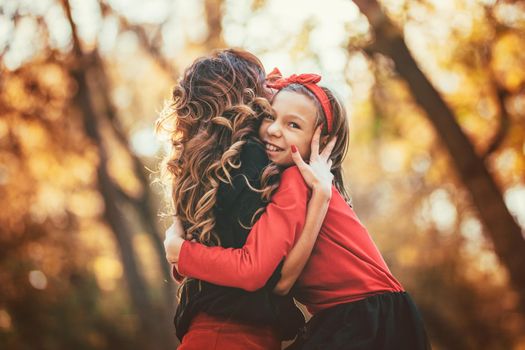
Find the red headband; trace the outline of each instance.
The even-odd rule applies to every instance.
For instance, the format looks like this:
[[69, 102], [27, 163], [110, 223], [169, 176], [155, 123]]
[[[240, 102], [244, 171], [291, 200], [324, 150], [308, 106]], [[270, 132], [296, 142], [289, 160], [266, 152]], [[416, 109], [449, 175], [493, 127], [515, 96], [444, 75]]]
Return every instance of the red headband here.
[[319, 102], [325, 115], [327, 123], [327, 129], [329, 133], [332, 131], [332, 114], [330, 102], [328, 97], [323, 89], [316, 84], [321, 80], [321, 76], [316, 74], [308, 74], [292, 75], [287, 78], [282, 78], [280, 71], [276, 68], [274, 68], [271, 73], [268, 74], [266, 83], [267, 87], [280, 90], [291, 84], [299, 84], [303, 86], [313, 93]]

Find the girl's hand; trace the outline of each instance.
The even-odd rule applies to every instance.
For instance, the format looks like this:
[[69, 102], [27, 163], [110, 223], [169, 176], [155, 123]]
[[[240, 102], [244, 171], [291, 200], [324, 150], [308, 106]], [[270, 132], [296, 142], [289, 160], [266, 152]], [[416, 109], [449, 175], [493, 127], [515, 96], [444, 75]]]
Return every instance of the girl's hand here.
[[319, 151], [320, 138], [321, 130], [321, 126], [319, 126], [314, 133], [311, 143], [311, 151], [309, 163], [304, 162], [299, 152], [292, 152], [292, 158], [299, 169], [307, 185], [314, 191], [318, 191], [329, 199], [331, 196], [331, 191], [333, 178], [333, 174], [331, 172], [332, 161], [330, 158], [331, 153], [336, 143], [337, 137], [333, 137], [320, 154]]
[[177, 263], [182, 245], [185, 239], [186, 233], [184, 229], [180, 220], [175, 215], [173, 224], [166, 230], [165, 235], [164, 245], [167, 259], [170, 263], [175, 264]]

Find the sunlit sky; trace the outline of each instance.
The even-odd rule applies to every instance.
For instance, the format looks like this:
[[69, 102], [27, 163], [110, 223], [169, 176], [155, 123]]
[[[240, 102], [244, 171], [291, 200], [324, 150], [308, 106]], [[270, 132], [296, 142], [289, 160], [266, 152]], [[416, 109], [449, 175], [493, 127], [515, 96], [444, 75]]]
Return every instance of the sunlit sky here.
[[[332, 87], [346, 98], [353, 93], [344, 74], [362, 77], [362, 71], [368, 69], [359, 56], [350, 57], [351, 69], [347, 70], [349, 60], [347, 46], [348, 38], [361, 36], [368, 32], [368, 23], [351, 0], [325, 0], [320, 7], [317, 0], [268, 0], [264, 6], [256, 11], [252, 10], [252, 1], [236, 0], [226, 0], [224, 4], [223, 35], [227, 46], [243, 47], [257, 54], [269, 70], [278, 65], [284, 74], [309, 71], [323, 74], [323, 83]], [[427, 70], [432, 71], [436, 83], [443, 91], [452, 92], [458, 89], [461, 82], [459, 77], [452, 72], [445, 72], [432, 57], [432, 48], [428, 45], [444, 44], [452, 31], [468, 33], [471, 29], [476, 12], [481, 11], [480, 3], [490, 3], [494, 0], [474, 1], [432, 0], [433, 16], [428, 16], [428, 6], [412, 3], [408, 12], [402, 15], [408, 17], [404, 30], [407, 41]], [[130, 21], [153, 28], [162, 25], [163, 42], [162, 51], [169, 58], [175, 58], [185, 50], [187, 42], [198, 43], [205, 39], [208, 30], [204, 17], [203, 0], [109, 0], [110, 7]], [[10, 47], [4, 58], [5, 64], [8, 68], [14, 69], [33, 56], [41, 47], [40, 34], [32, 17], [22, 18], [13, 37], [13, 22], [7, 20], [17, 8], [21, 14], [32, 14], [42, 16], [48, 25], [51, 42], [54, 47], [67, 50], [70, 44], [70, 28], [57, 1], [49, 0], [3, 0], [1, 4], [4, 14], [0, 16], [0, 49], [9, 43]], [[97, 42], [102, 53], [109, 53], [117, 47], [124, 54], [132, 53], [138, 44], [133, 36], [118, 35], [117, 28], [118, 24], [115, 18], [102, 19], [96, 0], [71, 0], [73, 14], [79, 33], [88, 49], [90, 43]], [[387, 0], [382, 2], [392, 16], [401, 16], [405, 0]], [[312, 28], [311, 36], [304, 38], [300, 35], [305, 23]], [[443, 18], [448, 19], [449, 26], [442, 26]], [[188, 65], [194, 57], [185, 57]], [[426, 18], [424, 26], [417, 19]]]
[[[284, 74], [300, 71], [309, 71], [323, 74], [324, 83], [334, 88], [345, 97], [351, 93], [343, 72], [349, 57], [345, 47], [349, 32], [358, 35], [366, 33], [369, 25], [352, 2], [347, 0], [336, 0], [324, 1], [322, 6], [315, 0], [302, 1], [298, 0], [281, 1], [269, 0], [261, 11], [252, 12], [250, 1], [225, 1], [225, 15], [223, 21], [223, 34], [227, 46], [242, 47], [257, 54], [269, 70], [278, 65]], [[112, 0], [108, 3], [118, 12], [134, 23], [157, 25], [163, 23], [163, 52], [169, 57], [175, 57], [184, 50], [186, 41], [197, 42], [205, 40], [208, 28], [205, 23], [202, 0], [181, 0], [177, 1], [159, 0], [144, 1], [134, 0]], [[132, 53], [136, 48], [136, 40], [132, 37], [124, 35], [117, 36], [117, 22], [115, 18], [102, 21], [96, 0], [71, 0], [73, 14], [80, 35], [87, 47], [97, 41], [102, 52], [108, 52], [116, 47], [124, 53]], [[5, 17], [9, 17], [17, 8], [23, 13], [42, 15], [48, 25], [51, 42], [54, 47], [67, 50], [70, 44], [70, 29], [59, 4], [52, 0], [30, 1], [5, 0], [2, 5]], [[28, 17], [22, 19], [14, 36], [9, 43], [10, 49], [4, 57], [5, 65], [11, 69], [15, 69], [41, 49], [40, 36], [33, 18]], [[12, 21], [6, 21], [6, 25], [0, 26], [0, 48], [5, 46], [12, 34], [13, 26]], [[297, 37], [306, 21], [314, 28], [307, 42], [290, 41], [289, 38]], [[188, 57], [188, 64], [194, 58]]]

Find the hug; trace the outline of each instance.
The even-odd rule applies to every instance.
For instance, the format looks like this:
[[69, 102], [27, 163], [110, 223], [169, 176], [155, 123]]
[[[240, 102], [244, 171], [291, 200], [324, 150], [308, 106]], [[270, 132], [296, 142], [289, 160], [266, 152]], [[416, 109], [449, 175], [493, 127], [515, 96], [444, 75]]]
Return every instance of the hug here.
[[[182, 349], [281, 349], [282, 340], [295, 340], [287, 349], [430, 349], [422, 318], [410, 296], [392, 274], [368, 232], [354, 212], [344, 184], [342, 164], [349, 142], [349, 128], [344, 106], [331, 90], [319, 84], [321, 77], [314, 74], [297, 74], [284, 79], [276, 69], [267, 76], [260, 60], [249, 52], [228, 48], [196, 60], [186, 70], [174, 89], [170, 106], [157, 123], [170, 131], [172, 150], [165, 163], [165, 170], [170, 173], [174, 223], [166, 232], [165, 246], [167, 259], [173, 266], [173, 274], [180, 283], [175, 325]], [[294, 299], [305, 306], [313, 316], [307, 323]]]

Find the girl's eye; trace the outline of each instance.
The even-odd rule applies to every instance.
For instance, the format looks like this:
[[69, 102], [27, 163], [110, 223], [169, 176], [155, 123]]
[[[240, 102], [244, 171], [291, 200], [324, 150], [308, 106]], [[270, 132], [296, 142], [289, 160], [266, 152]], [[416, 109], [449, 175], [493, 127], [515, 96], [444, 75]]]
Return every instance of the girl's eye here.
[[274, 120], [275, 119], [273, 115], [267, 114], [264, 116], [264, 119], [270, 120]]
[[297, 123], [293, 122], [291, 122], [289, 123], [290, 127], [300, 129], [300, 127]]

